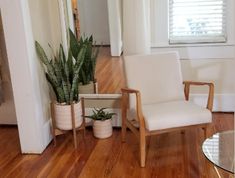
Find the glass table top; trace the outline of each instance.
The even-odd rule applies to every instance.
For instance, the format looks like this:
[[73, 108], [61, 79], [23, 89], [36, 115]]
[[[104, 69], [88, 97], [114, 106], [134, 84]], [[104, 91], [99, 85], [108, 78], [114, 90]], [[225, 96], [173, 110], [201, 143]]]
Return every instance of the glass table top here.
[[219, 167], [229, 172], [234, 174], [234, 164], [235, 160], [234, 155], [234, 134], [235, 134], [234, 130], [229, 130], [231, 131], [227, 131], [219, 133], [214, 134], [213, 136], [207, 139], [203, 142], [202, 149], [204, 154], [210, 162], [211, 162], [218, 167]]

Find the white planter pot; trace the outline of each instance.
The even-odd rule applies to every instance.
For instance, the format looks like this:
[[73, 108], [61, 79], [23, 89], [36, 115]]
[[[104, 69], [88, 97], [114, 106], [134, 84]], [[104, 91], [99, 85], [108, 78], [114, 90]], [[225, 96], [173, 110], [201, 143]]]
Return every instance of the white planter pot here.
[[93, 124], [93, 131], [94, 135], [96, 138], [100, 138], [101, 139], [110, 137], [112, 134], [112, 123], [111, 119], [107, 119], [109, 120], [101, 121], [94, 121]]
[[[72, 105], [64, 105], [57, 103], [55, 103], [54, 106], [54, 114], [56, 125], [56, 127], [62, 130], [71, 130], [72, 128], [72, 118], [71, 109]], [[82, 112], [81, 101], [79, 102], [74, 104], [74, 108], [75, 124], [75, 128], [81, 126], [83, 120], [82, 116]]]
[[97, 82], [93, 83], [94, 82], [90, 82], [89, 84], [84, 85], [80, 84], [79, 87], [79, 93], [82, 94], [93, 94], [98, 93], [98, 86]]

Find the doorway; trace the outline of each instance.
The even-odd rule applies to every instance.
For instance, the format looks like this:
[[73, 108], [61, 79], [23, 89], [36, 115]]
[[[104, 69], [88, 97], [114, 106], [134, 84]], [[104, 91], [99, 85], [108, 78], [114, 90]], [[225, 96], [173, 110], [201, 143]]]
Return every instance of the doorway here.
[[[0, 161], [1, 159], [3, 164], [7, 164], [11, 160], [17, 155], [19, 155], [21, 150], [20, 147], [19, 135], [18, 131], [16, 115], [15, 108], [13, 93], [11, 80], [9, 67], [6, 49], [6, 47], [3, 28], [2, 18], [0, 12], [0, 139], [0, 151], [1, 149], [0, 156]], [[8, 154], [7, 159], [6, 158], [6, 154], [7, 156]]]
[[10, 74], [8, 61], [7, 57], [5, 41], [4, 36], [3, 26], [2, 22], [1, 13], [0, 16], [0, 125], [4, 124], [5, 125], [15, 125], [17, 124], [15, 108], [13, 93], [11, 79]]

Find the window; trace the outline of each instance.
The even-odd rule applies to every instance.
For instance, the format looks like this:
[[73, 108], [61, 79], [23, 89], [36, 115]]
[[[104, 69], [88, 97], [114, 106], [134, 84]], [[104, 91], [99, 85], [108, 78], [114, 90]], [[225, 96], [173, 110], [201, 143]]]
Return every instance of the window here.
[[169, 0], [169, 24], [168, 28], [169, 44], [192, 43], [211, 43], [226, 42], [226, 0]]

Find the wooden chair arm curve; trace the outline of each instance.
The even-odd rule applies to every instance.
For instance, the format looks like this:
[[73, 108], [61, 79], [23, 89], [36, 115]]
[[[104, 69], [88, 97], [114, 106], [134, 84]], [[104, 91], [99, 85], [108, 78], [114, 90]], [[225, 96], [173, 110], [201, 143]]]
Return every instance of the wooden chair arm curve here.
[[205, 82], [191, 81], [183, 81], [183, 84], [188, 85], [203, 85], [214, 86], [214, 84], [210, 82]]
[[137, 115], [140, 125], [140, 127], [145, 128], [144, 118], [143, 115], [142, 111], [141, 96], [140, 91], [133, 89], [127, 88], [123, 88], [121, 89], [122, 93], [122, 107], [123, 117], [126, 118], [126, 113], [128, 106], [128, 95], [131, 94], [135, 94], [136, 98], [136, 109]]
[[139, 91], [134, 89], [128, 88], [121, 88], [122, 93], [141, 93]]
[[206, 82], [190, 81], [183, 81], [183, 83], [185, 86], [184, 88], [185, 98], [188, 102], [189, 98], [190, 88], [191, 85], [200, 86], [206, 85], [209, 86], [209, 91], [207, 103], [207, 110], [208, 108], [211, 112], [213, 108], [214, 92], [214, 84], [212, 83]]

